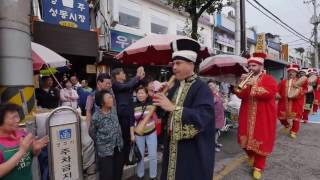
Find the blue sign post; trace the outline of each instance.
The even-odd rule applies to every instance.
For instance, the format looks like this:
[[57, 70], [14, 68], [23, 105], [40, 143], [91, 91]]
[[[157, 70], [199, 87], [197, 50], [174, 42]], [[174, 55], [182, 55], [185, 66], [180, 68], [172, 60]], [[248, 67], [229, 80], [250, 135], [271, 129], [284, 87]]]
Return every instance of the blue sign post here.
[[42, 5], [43, 9], [43, 17], [44, 21], [53, 24], [58, 24], [62, 26], [64, 26], [81, 29], [88, 30], [90, 29], [89, 12], [89, 8], [88, 4], [86, 0], [44, 0]]
[[111, 30], [111, 51], [121, 52], [123, 50], [129, 46], [136, 41], [142, 38], [142, 36], [140, 36], [124, 32], [113, 30]]

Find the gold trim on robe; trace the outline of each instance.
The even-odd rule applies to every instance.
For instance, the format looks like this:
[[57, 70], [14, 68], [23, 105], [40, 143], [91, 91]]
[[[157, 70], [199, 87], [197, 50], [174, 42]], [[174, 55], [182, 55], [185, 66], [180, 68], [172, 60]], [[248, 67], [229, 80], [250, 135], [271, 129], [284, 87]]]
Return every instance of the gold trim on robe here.
[[[186, 139], [194, 137], [198, 132], [198, 130], [192, 125], [182, 125], [182, 121], [183, 105], [187, 95], [192, 85], [195, 81], [197, 77], [197, 75], [193, 75], [190, 79], [186, 80], [186, 82], [183, 88], [180, 96], [176, 104], [176, 110], [171, 113], [169, 118], [171, 121], [168, 121], [168, 122], [170, 126], [172, 120], [172, 130], [169, 145], [169, 158], [168, 165], [167, 180], [175, 180], [176, 167], [178, 154], [178, 141], [182, 139]], [[179, 89], [177, 89], [175, 93], [173, 99], [175, 103]]]

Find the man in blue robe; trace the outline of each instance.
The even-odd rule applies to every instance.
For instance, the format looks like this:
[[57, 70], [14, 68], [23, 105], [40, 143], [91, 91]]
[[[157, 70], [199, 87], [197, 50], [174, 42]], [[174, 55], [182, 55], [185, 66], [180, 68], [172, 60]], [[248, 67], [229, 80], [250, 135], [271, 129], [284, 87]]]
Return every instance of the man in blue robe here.
[[212, 94], [208, 86], [203, 82], [199, 78], [194, 72], [195, 65], [200, 46], [197, 42], [189, 39], [180, 39], [173, 42], [171, 45], [173, 52], [172, 56], [173, 62], [173, 72], [177, 81], [169, 91], [167, 97], [162, 93], [157, 93], [153, 98], [154, 104], [168, 113], [167, 134], [165, 141], [165, 148], [163, 158], [163, 162], [161, 180], [212, 180], [214, 168], [214, 134], [215, 130], [214, 119], [214, 107]]

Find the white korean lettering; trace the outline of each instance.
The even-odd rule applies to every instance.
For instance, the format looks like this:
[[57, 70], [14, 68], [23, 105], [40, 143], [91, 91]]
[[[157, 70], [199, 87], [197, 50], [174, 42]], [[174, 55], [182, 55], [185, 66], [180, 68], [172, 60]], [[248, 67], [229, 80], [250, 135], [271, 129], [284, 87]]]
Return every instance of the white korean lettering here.
[[84, 15], [78, 15], [78, 17], [82, 23], [84, 23], [86, 18], [85, 17]]
[[64, 10], [60, 10], [60, 15], [62, 19], [66, 19], [68, 16], [68, 12]]
[[57, 4], [57, 0], [51, 0], [51, 4], [56, 5]]
[[78, 3], [78, 7], [82, 13], [83, 10], [85, 10], [85, 7], [83, 3]]
[[49, 11], [49, 14], [50, 12], [52, 16], [55, 17], [57, 16], [58, 12], [58, 10], [56, 9], [51, 8]]
[[127, 37], [123, 36], [117, 36], [117, 40], [116, 43], [120, 44], [121, 48], [124, 48], [128, 45], [130, 44], [126, 41], [128, 41]]
[[77, 22], [78, 18], [77, 19], [77, 14], [75, 13], [70, 13], [69, 20], [73, 20], [73, 21]]

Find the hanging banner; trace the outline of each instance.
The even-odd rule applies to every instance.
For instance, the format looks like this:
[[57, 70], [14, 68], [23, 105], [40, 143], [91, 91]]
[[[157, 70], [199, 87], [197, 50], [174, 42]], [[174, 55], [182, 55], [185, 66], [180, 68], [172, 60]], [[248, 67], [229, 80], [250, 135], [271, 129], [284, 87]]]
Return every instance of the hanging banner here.
[[281, 45], [281, 59], [287, 62], [288, 62], [289, 57], [288, 52], [288, 44], [285, 44]]
[[265, 33], [259, 33], [261, 34], [257, 34], [257, 37], [256, 50], [257, 53], [266, 53], [266, 42]]
[[89, 8], [88, 4], [86, 0], [46, 0], [42, 1], [43, 5], [42, 4], [43, 12], [43, 18], [45, 22], [53, 24], [57, 24], [63, 26], [88, 30], [90, 29], [89, 12]]

